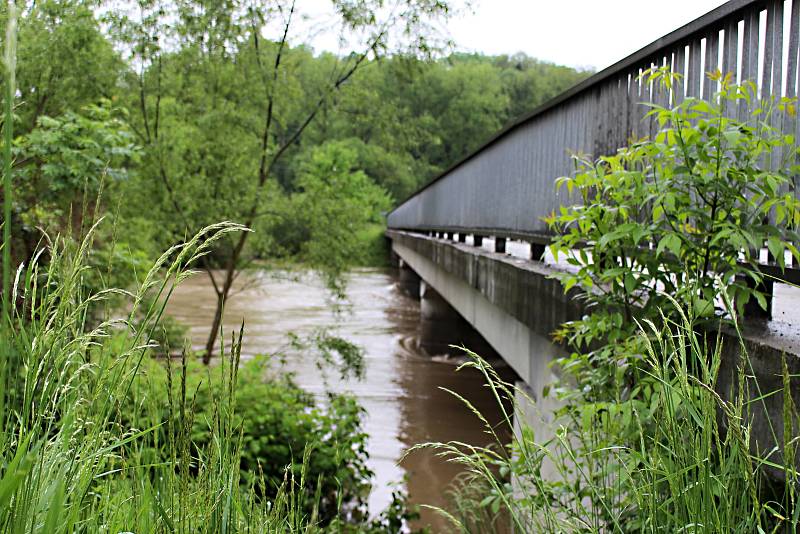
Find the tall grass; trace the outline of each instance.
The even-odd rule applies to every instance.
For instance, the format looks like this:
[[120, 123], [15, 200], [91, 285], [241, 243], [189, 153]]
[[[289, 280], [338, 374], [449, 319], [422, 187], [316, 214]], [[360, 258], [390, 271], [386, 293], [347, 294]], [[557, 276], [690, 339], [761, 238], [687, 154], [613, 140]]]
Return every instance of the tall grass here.
[[[460, 443], [429, 443], [418, 446], [432, 448], [449, 461], [464, 465], [466, 472], [457, 489], [457, 507], [445, 513], [459, 532], [500, 532], [499, 521], [505, 514], [517, 532], [717, 532], [797, 532], [800, 510], [796, 504], [797, 474], [795, 468], [796, 410], [789, 392], [790, 378], [784, 363], [783, 392], [748, 392], [753, 377], [744, 343], [739, 347], [738, 386], [734, 394], [723, 398], [716, 390], [722, 355], [722, 338], [709, 341], [685, 314], [674, 320], [663, 317], [660, 325], [648, 322], [640, 326], [647, 349], [643, 363], [645, 392], [629, 392], [628, 399], [618, 403], [579, 404], [566, 407], [551, 439], [542, 439], [531, 426], [519, 423], [510, 447], [500, 441], [487, 448], [468, 447]], [[763, 416], [762, 399], [767, 395], [784, 393], [784, 437], [780, 464], [772, 460], [775, 450], [758, 457], [751, 446], [752, 418]], [[477, 355], [466, 366], [478, 369], [497, 398], [514, 398], [515, 410], [524, 422], [526, 411], [537, 405], [523, 389], [505, 382]], [[488, 434], [495, 430], [484, 420]]]
[[[12, 197], [11, 191], [12, 169], [13, 107], [15, 92], [16, 50], [16, 5], [12, 2], [8, 2], [8, 20], [7, 24], [4, 54], [4, 61], [6, 84], [6, 90], [4, 102], [3, 129], [4, 138], [3, 153], [3, 195], [4, 199], [3, 212], [2, 273], [2, 311], [0, 317], [0, 335], [6, 337], [7, 320], [10, 310], [10, 285], [11, 258], [10, 254], [11, 234], [11, 219]], [[8, 355], [0, 343], [0, 387], [6, 387], [6, 362]], [[4, 413], [4, 397], [0, 394], [0, 414]], [[4, 431], [2, 417], [0, 417], [0, 436]]]
[[[324, 530], [316, 507], [307, 505], [321, 500], [308, 495], [308, 488], [320, 487], [319, 481], [306, 481], [309, 449], [299, 472], [288, 470], [276, 493], [261, 476], [254, 485], [245, 484], [240, 465], [242, 427], [236, 421], [236, 392], [242, 329], [219, 349], [227, 358], [207, 372], [220, 373], [222, 380], [214, 380], [212, 416], [208, 419], [209, 446], [199, 448], [190, 438], [195, 416], [194, 391], [187, 390], [187, 353], [178, 364], [166, 358], [169, 417], [163, 419], [163, 396], [149, 389], [156, 385], [142, 376], [145, 358], [151, 358], [152, 341], [169, 296], [177, 284], [192, 273], [188, 268], [224, 235], [244, 229], [226, 222], [206, 228], [184, 244], [173, 247], [159, 258], [135, 293], [110, 289], [93, 295], [82, 294], [82, 277], [88, 275], [87, 256], [92, 250], [92, 231], [79, 245], [58, 238], [27, 267], [19, 269], [13, 289], [14, 311], [7, 335], [0, 340], [10, 378], [2, 392], [7, 408], [2, 414], [5, 429], [0, 438], [0, 531], [9, 533], [108, 532], [315, 532]], [[128, 297], [130, 311], [127, 317], [92, 325], [90, 309], [113, 297]], [[349, 531], [347, 525], [333, 526], [337, 531]]]

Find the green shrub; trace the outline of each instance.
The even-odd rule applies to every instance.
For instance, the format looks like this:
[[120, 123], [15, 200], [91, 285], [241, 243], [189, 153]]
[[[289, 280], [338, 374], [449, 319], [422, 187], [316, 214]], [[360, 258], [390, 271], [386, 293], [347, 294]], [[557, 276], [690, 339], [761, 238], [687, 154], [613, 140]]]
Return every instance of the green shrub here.
[[[509, 446], [499, 439], [491, 447], [466, 447], [459, 442], [423, 444], [450, 461], [464, 465], [466, 474], [459, 487], [461, 502], [452, 512], [441, 511], [451, 518], [457, 532], [497, 532], [497, 523], [505, 514], [518, 532], [654, 533], [659, 532], [745, 533], [758, 532], [796, 532], [800, 523], [800, 509], [797, 505], [797, 473], [792, 462], [797, 444], [788, 438], [782, 465], [751, 455], [750, 431], [759, 403], [746, 402], [746, 393], [725, 401], [715, 391], [721, 358], [720, 346], [709, 350], [690, 315], [682, 315], [676, 323], [663, 317], [660, 323], [645, 322], [639, 334], [646, 349], [641, 368], [652, 380], [640, 386], [648, 392], [633, 392], [629, 399], [619, 402], [577, 404], [555, 423], [555, 436], [545, 441], [524, 423]], [[523, 390], [503, 382], [483, 360], [473, 354], [468, 365], [483, 372], [487, 385], [500, 398], [515, 398], [515, 415], [519, 417], [536, 404]], [[761, 492], [768, 470], [779, 470], [787, 480], [783, 490], [772, 494]], [[797, 413], [790, 396], [785, 396], [785, 433], [791, 435]], [[739, 381], [743, 383], [749, 360], [744, 344], [740, 344]], [[689, 372], [692, 362], [702, 362], [696, 375]], [[784, 386], [788, 388], [790, 377], [784, 364]], [[485, 420], [487, 433], [494, 430]]]
[[[574, 286], [582, 288], [592, 314], [564, 325], [558, 336], [578, 351], [561, 365], [598, 398], [610, 399], [619, 380], [632, 380], [632, 368], [643, 351], [634, 317], [656, 320], [661, 312], [671, 315], [674, 302], [712, 320], [727, 314], [718, 295], [724, 290], [733, 300], [739, 315], [752, 298], [765, 308], [767, 304], [761, 283], [765, 280], [758, 267], [760, 249], [766, 245], [779, 265], [784, 267], [784, 250], [789, 250], [798, 262], [800, 253], [793, 243], [799, 242], [800, 202], [795, 196], [793, 176], [798, 171], [795, 139], [773, 126], [776, 117], [791, 117], [796, 113], [793, 99], [758, 101], [754, 84], [734, 85], [731, 76], [717, 72], [709, 75], [708, 83], [719, 84], [719, 90], [710, 101], [689, 97], [673, 108], [652, 105], [651, 115], [661, 128], [653, 139], [645, 138], [597, 160], [577, 155], [575, 175], [557, 179], [557, 188], [566, 188], [575, 202], [546, 219], [557, 237], [550, 247], [555, 257], [564, 256], [576, 270], [559, 275], [566, 291]], [[644, 74], [659, 89], [670, 91], [681, 79], [664, 67]], [[731, 117], [744, 104], [751, 112], [744, 121]]]
[[[352, 396], [331, 394], [321, 403], [294, 383], [288, 375], [275, 376], [266, 356], [242, 362], [237, 374], [234, 397], [236, 408], [231, 414], [231, 422], [239, 440], [239, 458], [243, 484], [255, 487], [265, 499], [273, 499], [284, 482], [288, 469], [298, 480], [304, 469], [306, 486], [303, 490], [309, 501], [305, 505], [309, 512], [316, 506], [321, 519], [327, 522], [344, 510], [355, 517], [366, 517], [366, 501], [370, 488], [371, 471], [367, 467], [366, 435], [360, 426], [364, 410]], [[170, 397], [178, 398], [181, 386], [192, 392], [191, 441], [198, 452], [209, 448], [216, 433], [213, 427], [225, 379], [225, 366], [208, 367], [195, 360], [189, 362], [185, 386], [176, 378], [168, 375], [175, 372], [162, 361], [154, 360], [146, 365], [146, 380], [142, 378], [132, 392], [131, 402], [139, 406], [147, 405], [150, 412], [158, 413], [158, 420], [149, 420], [148, 425], [160, 425], [166, 434], [168, 423], [181, 424], [170, 411]], [[164, 445], [167, 439], [164, 435], [157, 443]]]

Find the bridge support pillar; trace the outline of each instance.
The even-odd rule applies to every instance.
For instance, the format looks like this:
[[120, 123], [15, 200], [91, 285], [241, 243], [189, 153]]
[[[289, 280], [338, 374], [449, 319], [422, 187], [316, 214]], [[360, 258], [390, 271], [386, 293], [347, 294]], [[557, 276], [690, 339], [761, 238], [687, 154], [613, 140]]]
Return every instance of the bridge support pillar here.
[[400, 259], [399, 262], [399, 266], [398, 285], [403, 292], [416, 299], [420, 298], [420, 293], [421, 277], [413, 270], [412, 270], [404, 260]]
[[496, 253], [499, 253], [504, 254], [506, 251], [506, 242], [507, 242], [506, 238], [500, 237], [496, 237], [495, 240], [495, 244], [494, 249]]
[[396, 268], [399, 268], [402, 261], [403, 261], [395, 251], [390, 247], [389, 254], [389, 265]]
[[546, 245], [534, 242], [530, 242], [530, 259], [534, 261], [542, 261], [545, 254], [546, 249]]
[[451, 347], [464, 347], [491, 361], [501, 361], [501, 357], [495, 350], [465, 318], [431, 286], [423, 280], [420, 283], [421, 347], [430, 355], [464, 355], [463, 349]]
[[437, 291], [423, 280], [420, 284], [419, 294], [420, 298], [421, 330], [420, 342], [423, 349], [430, 355], [447, 354], [455, 351], [448, 346], [459, 344], [461, 325], [462, 318]]

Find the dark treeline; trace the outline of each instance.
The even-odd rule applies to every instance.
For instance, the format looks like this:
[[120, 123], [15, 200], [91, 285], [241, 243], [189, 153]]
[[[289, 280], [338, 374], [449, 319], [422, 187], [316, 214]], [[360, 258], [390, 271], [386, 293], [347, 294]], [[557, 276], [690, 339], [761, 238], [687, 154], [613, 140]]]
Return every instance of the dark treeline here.
[[[308, 140], [313, 146], [332, 140], [344, 140], [359, 153], [358, 163], [374, 181], [389, 191], [394, 200], [400, 200], [486, 141], [498, 129], [553, 97], [584, 78], [587, 73], [537, 60], [520, 53], [493, 57], [476, 54], [455, 54], [432, 63], [402, 58], [391, 58], [371, 63], [354, 83], [342, 92], [333, 111], [321, 120]], [[317, 65], [325, 60], [324, 56], [312, 61]], [[291, 173], [287, 173], [288, 184], [292, 179]]]
[[[44, 2], [20, 20], [18, 89], [22, 97], [17, 109], [17, 166], [27, 179], [16, 182], [20, 185], [17, 214], [28, 228], [59, 228], [66, 222], [58, 217], [76, 209], [74, 203], [97, 191], [105, 175], [106, 198], [126, 197], [118, 209], [131, 223], [144, 225], [139, 234], [153, 234], [159, 248], [212, 221], [242, 219], [241, 199], [255, 194], [252, 176], [258, 175], [265, 107], [273, 105], [269, 150], [289, 139], [320, 99], [324, 100], [301, 135], [291, 141], [270, 172], [270, 195], [262, 195], [264, 218], [281, 211], [287, 195], [307, 189], [308, 174], [320, 171], [322, 154], [346, 164], [348, 171], [363, 171], [368, 181], [388, 193], [390, 203], [400, 200], [486, 140], [494, 131], [585, 77], [587, 73], [533, 59], [522, 54], [495, 57], [455, 54], [433, 61], [411, 56], [367, 57], [354, 74], [333, 91], [330, 86], [351, 66], [352, 59], [287, 44], [281, 52], [280, 77], [263, 81], [281, 45], [268, 40], [251, 47], [247, 29], [221, 25], [216, 35], [187, 18], [178, 30], [160, 20], [157, 11], [136, 24], [119, 12], [102, 25], [92, 8], [84, 3]], [[235, 49], [224, 43], [236, 38], [245, 44]], [[274, 246], [268, 232], [264, 232], [263, 246]], [[172, 42], [170, 47], [159, 47], [159, 39]], [[149, 228], [140, 218], [158, 224]], [[285, 231], [289, 220], [277, 225]]]
[[[209, 225], [230, 220], [255, 230], [222, 239], [203, 263], [217, 293], [219, 311], [239, 270], [257, 259], [298, 258], [323, 272], [333, 289], [340, 289], [340, 274], [351, 264], [377, 261], [383, 212], [476, 147], [505, 124], [571, 86], [588, 74], [521, 55], [492, 57], [460, 54], [441, 55], [444, 48], [433, 49], [426, 21], [442, 6], [409, 2], [408, 12], [391, 22], [406, 38], [398, 44], [385, 31], [367, 32], [361, 50], [342, 57], [293, 43], [294, 7], [280, 3], [260, 11], [243, 2], [197, 1], [106, 4], [64, 1], [29, 4], [20, 20], [16, 163], [21, 179], [17, 180], [14, 251], [18, 261], [31, 257], [44, 232], [84, 231], [86, 215], [94, 215], [94, 204], [117, 221], [98, 232], [99, 253], [122, 263], [113, 273], [134, 273], [132, 266]], [[334, 2], [347, 29], [379, 28], [380, 7], [352, 12], [345, 3]], [[262, 29], [268, 21], [279, 22], [282, 30], [267, 40]], [[126, 254], [103, 249], [103, 243], [121, 241]], [[213, 352], [217, 322], [206, 351]], [[133, 280], [123, 278], [109, 283], [125, 286]], [[111, 239], [112, 228], [126, 229]]]

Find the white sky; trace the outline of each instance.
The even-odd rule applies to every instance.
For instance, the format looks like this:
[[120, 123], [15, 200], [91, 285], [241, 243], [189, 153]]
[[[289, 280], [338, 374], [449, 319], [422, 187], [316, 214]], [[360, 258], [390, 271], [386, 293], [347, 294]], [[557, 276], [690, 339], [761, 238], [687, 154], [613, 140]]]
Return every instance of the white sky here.
[[[472, 13], [464, 13], [449, 22], [446, 30], [460, 51], [481, 52], [492, 55], [522, 52], [536, 58], [576, 67], [590, 67], [601, 69], [623, 58], [662, 36], [724, 3], [724, 0], [473, 0]], [[328, 32], [321, 32], [310, 41], [317, 50], [339, 51], [338, 37]], [[298, 6], [310, 13], [318, 13], [325, 0], [299, 0]]]
[[449, 30], [459, 49], [484, 52], [491, 55], [521, 51], [533, 57], [575, 67], [588, 66], [601, 69], [623, 58], [662, 36], [725, 3], [720, 0], [483, 0], [475, 8], [475, 15], [463, 16], [449, 23]]

